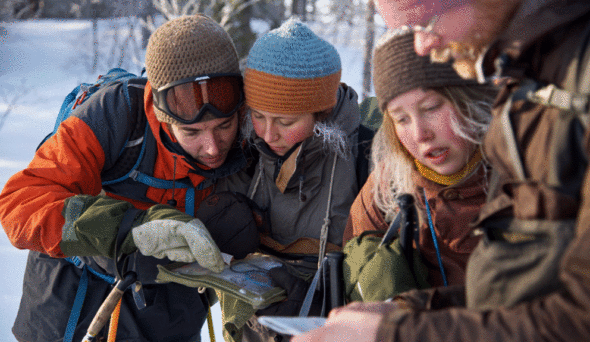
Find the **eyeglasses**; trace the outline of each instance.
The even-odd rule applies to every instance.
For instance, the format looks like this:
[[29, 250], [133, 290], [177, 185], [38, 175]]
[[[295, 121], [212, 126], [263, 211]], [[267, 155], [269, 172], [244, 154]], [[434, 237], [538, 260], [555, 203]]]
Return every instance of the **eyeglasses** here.
[[235, 73], [227, 73], [225, 74], [210, 74], [186, 78], [173, 82], [152, 90], [154, 107], [164, 112], [183, 124], [192, 124], [201, 121], [206, 113], [210, 113], [219, 118], [226, 118], [230, 117], [244, 105], [243, 82], [242, 75]]

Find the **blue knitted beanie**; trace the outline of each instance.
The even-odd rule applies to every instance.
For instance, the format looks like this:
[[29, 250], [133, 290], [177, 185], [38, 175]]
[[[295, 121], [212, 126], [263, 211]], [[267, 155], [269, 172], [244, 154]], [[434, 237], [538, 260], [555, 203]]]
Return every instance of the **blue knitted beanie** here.
[[298, 114], [323, 111], [332, 107], [336, 104], [336, 96], [341, 74], [341, 61], [338, 53], [334, 46], [317, 36], [308, 26], [296, 19], [291, 18], [278, 28], [269, 32], [257, 40], [250, 51], [246, 67], [244, 82], [247, 103], [250, 107], [275, 113]]

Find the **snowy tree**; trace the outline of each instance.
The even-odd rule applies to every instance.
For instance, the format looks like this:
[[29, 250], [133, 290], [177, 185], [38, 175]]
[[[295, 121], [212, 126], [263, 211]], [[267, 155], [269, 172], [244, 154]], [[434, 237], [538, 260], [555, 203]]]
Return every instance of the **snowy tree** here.
[[374, 19], [376, 11], [375, 10], [375, 5], [373, 0], [368, 0], [367, 5], [366, 13], [365, 36], [363, 76], [362, 75], [363, 83], [363, 87], [361, 97], [361, 101], [370, 95], [371, 90], [372, 78], [371, 80], [372, 68], [372, 51], [374, 46], [375, 32], [375, 21]]

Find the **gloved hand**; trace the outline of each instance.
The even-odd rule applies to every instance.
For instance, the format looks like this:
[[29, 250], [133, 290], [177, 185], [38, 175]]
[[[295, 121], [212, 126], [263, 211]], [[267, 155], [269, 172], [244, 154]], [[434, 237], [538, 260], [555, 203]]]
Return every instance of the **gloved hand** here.
[[269, 271], [271, 278], [276, 285], [286, 290], [287, 294], [287, 298], [283, 301], [274, 303], [263, 309], [258, 310], [256, 313], [257, 316], [297, 316], [307, 293], [309, 283], [303, 279], [291, 273], [286, 266], [282, 266], [274, 268]]
[[[223, 262], [218, 248], [203, 224], [192, 216], [166, 205], [155, 205], [144, 211], [135, 214], [132, 203], [103, 196], [77, 195], [66, 199], [63, 211], [66, 222], [63, 227], [62, 236], [60, 247], [65, 256], [105, 256], [111, 258], [118, 257], [122, 254], [130, 254], [139, 249], [142, 254], [159, 258], [168, 257], [172, 260], [188, 262], [196, 261], [204, 267], [219, 273], [223, 268]], [[116, 247], [119, 231], [127, 232], [120, 246]], [[133, 222], [127, 222], [125, 217], [133, 217]], [[129, 214], [137, 216], [126, 216]]]
[[208, 231], [200, 220], [194, 219], [188, 222], [184, 222], [170, 219], [160, 219], [146, 222], [132, 229], [131, 233], [132, 235], [134, 244], [143, 255], [159, 258], [166, 257], [173, 261], [186, 262], [193, 262], [197, 261], [199, 265], [214, 272], [222, 272], [224, 265], [219, 249]]

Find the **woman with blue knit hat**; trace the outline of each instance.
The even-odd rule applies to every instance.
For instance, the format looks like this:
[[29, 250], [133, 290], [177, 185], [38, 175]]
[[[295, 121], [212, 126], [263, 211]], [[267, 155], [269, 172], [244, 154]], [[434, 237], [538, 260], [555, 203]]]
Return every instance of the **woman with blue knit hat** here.
[[[267, 215], [267, 225], [260, 239], [265, 252], [279, 256], [288, 263], [297, 265], [296, 270], [305, 278], [311, 278], [317, 269], [318, 262], [328, 251], [339, 251], [350, 207], [359, 190], [356, 168], [358, 133], [360, 121], [357, 93], [341, 81], [341, 59], [334, 46], [319, 37], [307, 26], [296, 19], [290, 19], [280, 27], [267, 33], [256, 41], [250, 52], [244, 74], [244, 87], [248, 112], [243, 132], [260, 152], [260, 157], [248, 194]], [[257, 315], [278, 315], [297, 316], [308, 284], [290, 273], [285, 272], [286, 268], [278, 268], [272, 276], [281, 285], [285, 284], [289, 296], [287, 300], [258, 311]], [[243, 341], [277, 341], [278, 336], [257, 323], [253, 316], [243, 328]], [[311, 315], [319, 313], [313, 305]]]

